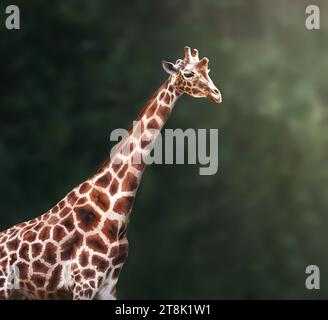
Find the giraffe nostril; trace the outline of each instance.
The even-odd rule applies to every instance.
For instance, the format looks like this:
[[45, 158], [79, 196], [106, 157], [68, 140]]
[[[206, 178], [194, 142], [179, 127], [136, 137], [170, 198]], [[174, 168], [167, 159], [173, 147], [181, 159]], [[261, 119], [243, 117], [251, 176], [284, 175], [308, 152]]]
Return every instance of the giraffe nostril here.
[[219, 90], [217, 89], [213, 89], [213, 91], [215, 94], [219, 94]]

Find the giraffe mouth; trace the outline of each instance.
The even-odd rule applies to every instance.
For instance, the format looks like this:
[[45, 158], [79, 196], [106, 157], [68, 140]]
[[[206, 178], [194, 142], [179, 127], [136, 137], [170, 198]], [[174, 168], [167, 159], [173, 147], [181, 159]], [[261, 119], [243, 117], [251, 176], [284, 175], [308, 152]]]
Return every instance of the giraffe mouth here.
[[221, 104], [222, 102], [222, 97], [220, 91], [216, 89], [215, 93], [214, 91], [209, 94], [208, 99], [212, 102], [216, 103], [217, 104]]

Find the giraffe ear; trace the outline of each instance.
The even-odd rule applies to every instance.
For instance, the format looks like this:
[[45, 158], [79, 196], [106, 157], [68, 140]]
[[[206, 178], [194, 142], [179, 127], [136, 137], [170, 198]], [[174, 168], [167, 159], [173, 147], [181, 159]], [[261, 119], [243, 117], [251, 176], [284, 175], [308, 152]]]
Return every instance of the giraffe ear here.
[[177, 70], [174, 64], [170, 62], [168, 62], [164, 60], [162, 62], [163, 69], [169, 74], [172, 74], [176, 72]]

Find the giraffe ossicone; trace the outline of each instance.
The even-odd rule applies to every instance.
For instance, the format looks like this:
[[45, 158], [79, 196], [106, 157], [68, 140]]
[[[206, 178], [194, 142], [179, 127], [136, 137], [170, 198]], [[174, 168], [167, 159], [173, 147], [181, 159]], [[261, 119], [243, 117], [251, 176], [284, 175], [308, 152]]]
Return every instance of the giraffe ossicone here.
[[[70, 295], [75, 299], [116, 299], [116, 284], [121, 270], [128, 253], [127, 227], [135, 196], [146, 164], [142, 160], [152, 149], [146, 146], [153, 143], [167, 120], [177, 99], [184, 93], [194, 97], [205, 97], [216, 103], [222, 103], [221, 93], [215, 86], [209, 76], [208, 59], [204, 58], [200, 60], [196, 49], [185, 48], [185, 56], [174, 63], [162, 61], [163, 67], [170, 77], [164, 82], [147, 103], [136, 119], [138, 125], [131, 128], [128, 135], [121, 142], [109, 160], [98, 170], [96, 174], [76, 187], [51, 209], [35, 219], [18, 224], [0, 233], [0, 299], [24, 298], [31, 299], [57, 299]], [[139, 161], [133, 161], [134, 157]]]

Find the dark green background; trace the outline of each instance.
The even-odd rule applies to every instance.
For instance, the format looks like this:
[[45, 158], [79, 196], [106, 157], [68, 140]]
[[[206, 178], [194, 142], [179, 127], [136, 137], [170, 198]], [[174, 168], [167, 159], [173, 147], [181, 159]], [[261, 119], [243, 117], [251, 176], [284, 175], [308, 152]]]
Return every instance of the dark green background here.
[[[328, 47], [327, 34], [328, 7], [326, 1], [242, 1], [238, 0], [166, 1], [15, 0], [0, 4], [0, 200], [0, 227], [4, 229], [15, 223], [37, 216], [51, 207], [76, 185], [93, 174], [107, 156], [110, 150], [109, 135], [113, 129], [128, 127], [152, 93], [167, 78], [160, 65], [162, 59], [175, 60], [183, 56], [183, 46], [188, 45], [199, 49], [200, 55], [210, 57], [211, 78], [223, 94], [223, 104], [218, 107], [205, 100], [182, 97], [178, 102], [166, 128], [219, 128], [220, 171], [215, 176], [199, 176], [197, 165], [153, 165], [146, 169], [136, 200], [129, 227], [130, 255], [123, 269], [118, 286], [119, 298], [325, 298], [328, 293], [328, 211], [328, 129], [327, 99]], [[321, 31], [308, 31], [305, 27], [305, 6], [312, 3], [321, 5]], [[21, 31], [6, 31], [4, 7], [8, 4], [18, 4], [21, 10]], [[305, 267], [316, 263], [321, 269], [321, 291], [305, 290]]]

